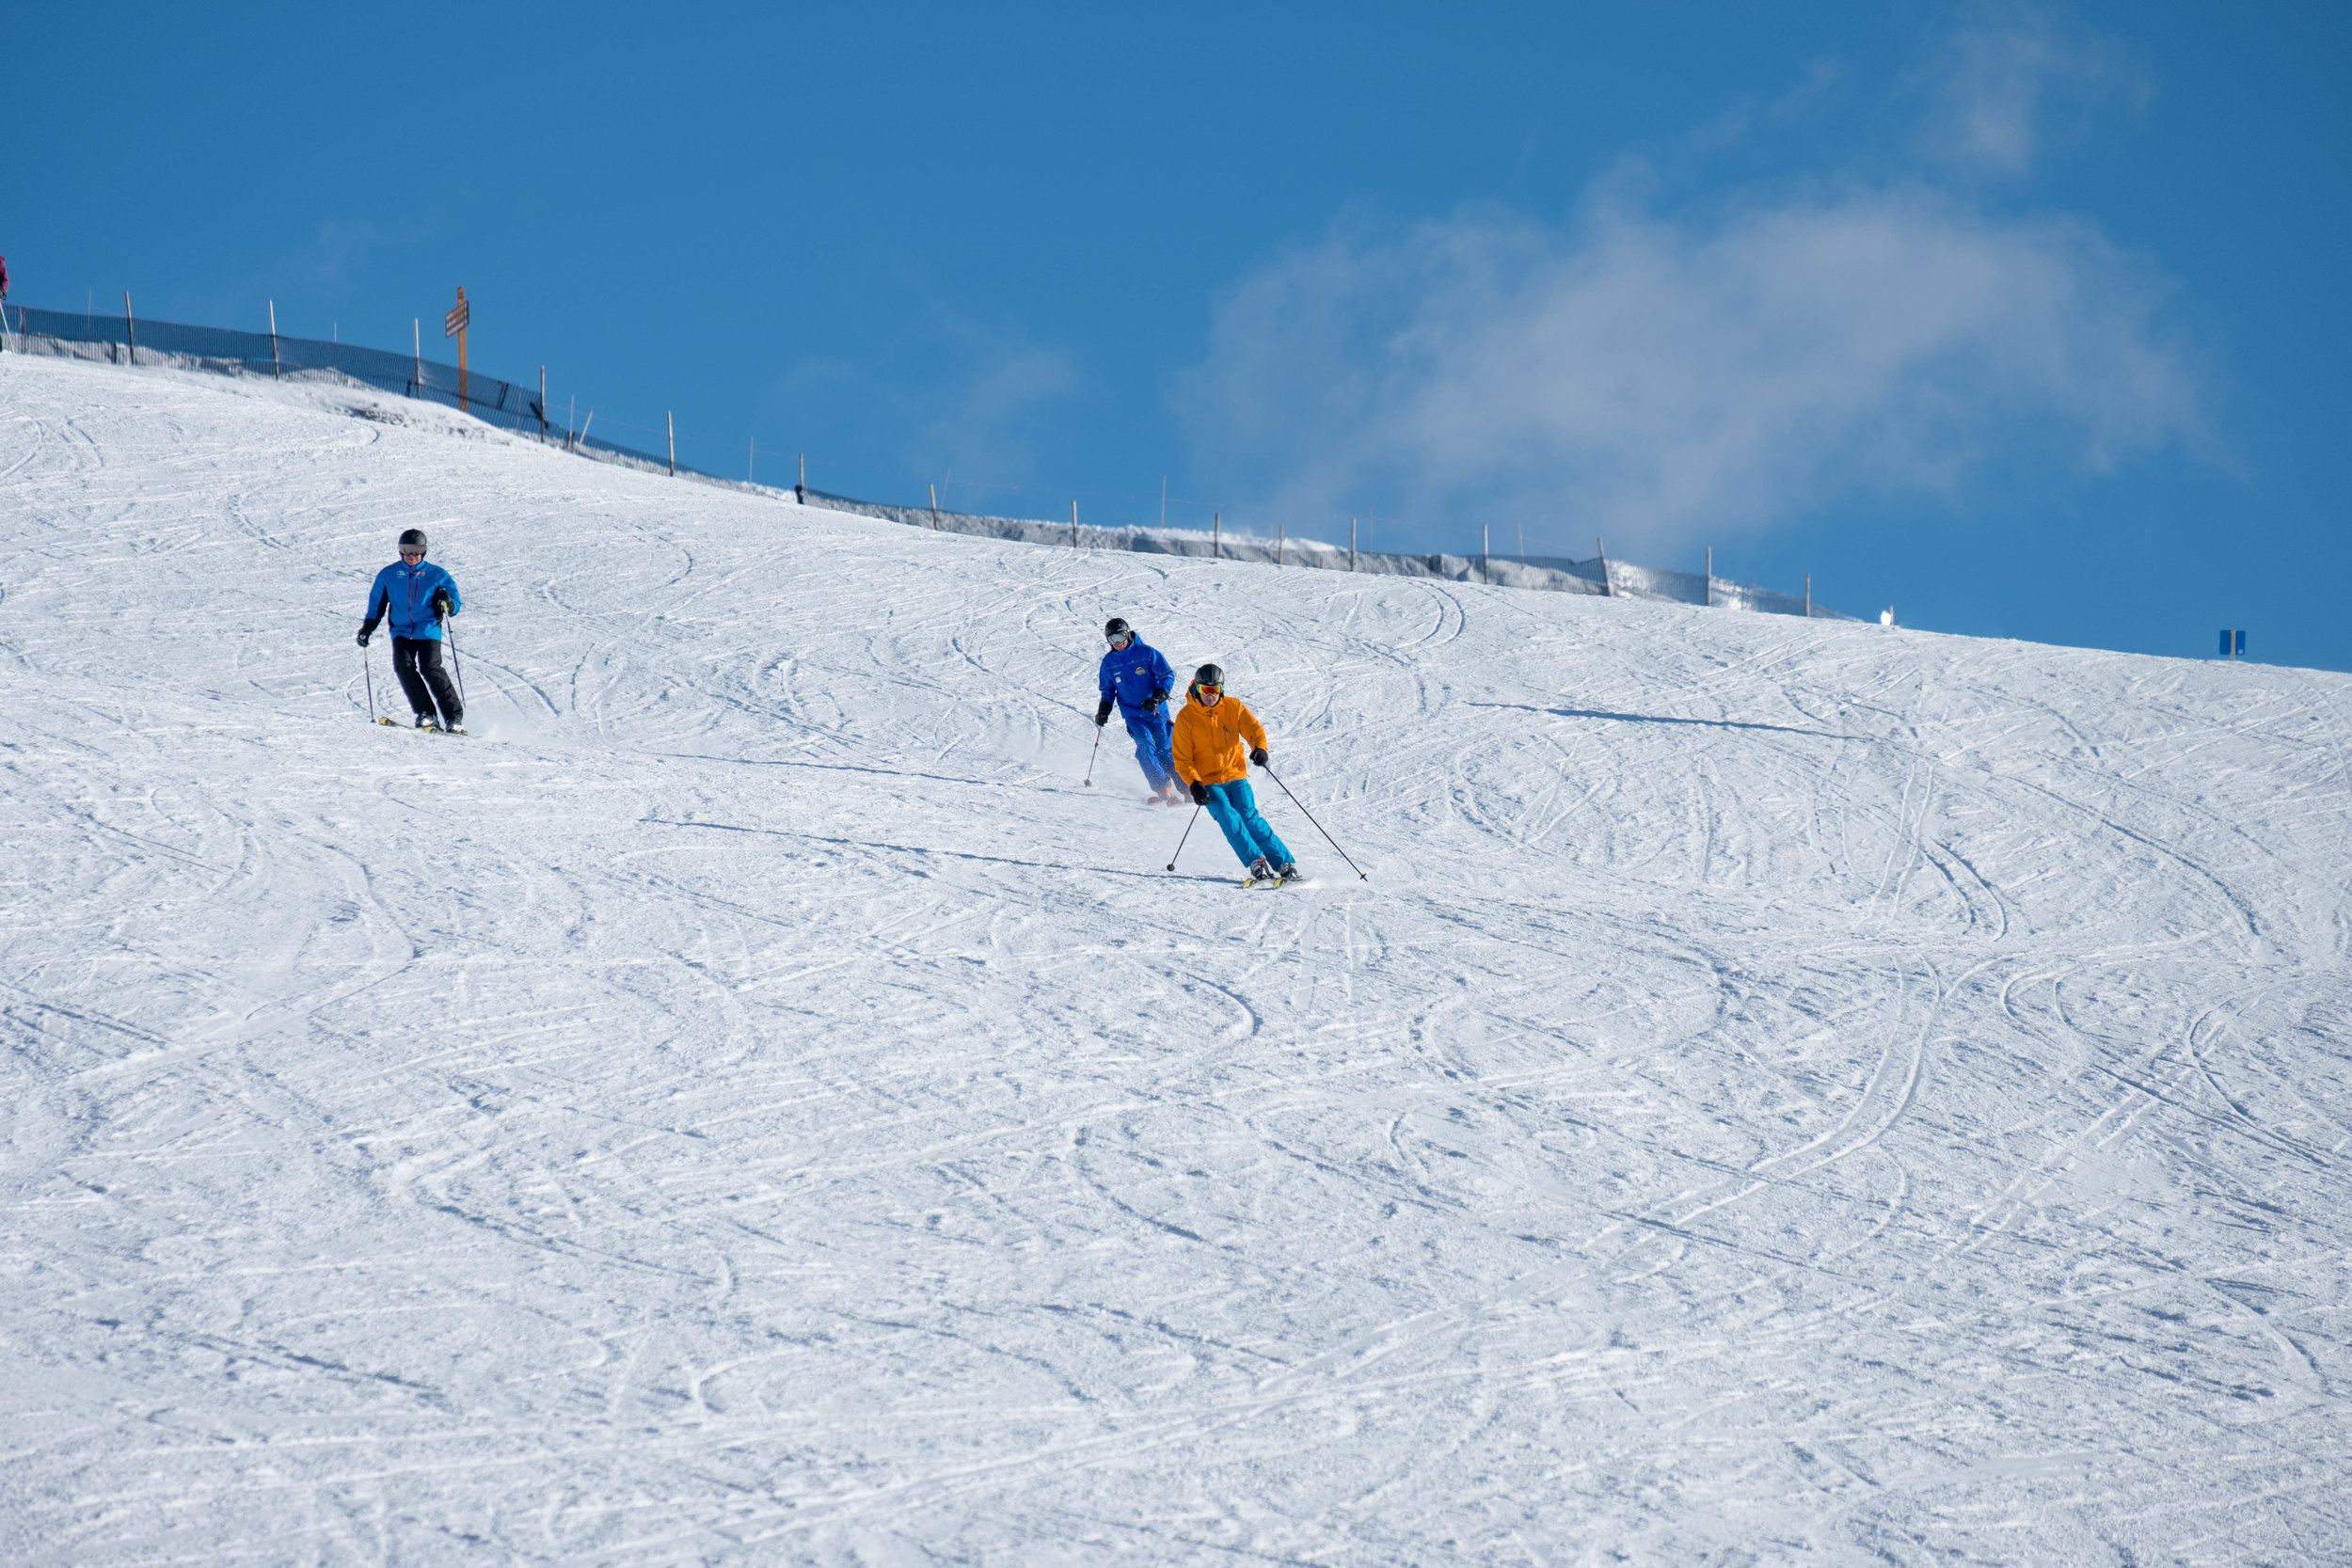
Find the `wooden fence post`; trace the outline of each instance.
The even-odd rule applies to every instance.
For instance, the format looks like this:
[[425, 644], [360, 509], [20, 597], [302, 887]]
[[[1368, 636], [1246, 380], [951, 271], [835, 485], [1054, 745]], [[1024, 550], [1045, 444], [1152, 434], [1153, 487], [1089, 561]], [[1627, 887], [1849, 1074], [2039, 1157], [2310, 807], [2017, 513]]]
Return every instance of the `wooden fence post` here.
[[548, 415], [548, 404], [546, 376], [546, 368], [543, 364], [539, 369], [539, 400], [538, 406], [539, 421], [541, 425], [543, 445], [548, 439], [549, 424]]
[[1703, 601], [1706, 606], [1711, 607], [1712, 565], [1712, 546], [1707, 546], [1705, 554], [1705, 572], [1703, 594]]
[[665, 411], [665, 423], [667, 428], [669, 474], [674, 478], [676, 471], [675, 446], [675, 420], [674, 412]]
[[805, 453], [799, 453], [798, 480], [795, 488], [796, 501], [805, 505], [806, 481], [806, 466]]
[[1073, 499], [1071, 507], [1072, 524], [1072, 546], [1073, 550], [1079, 547], [1079, 529], [1077, 502]]
[[421, 318], [412, 318], [412, 348], [414, 370], [411, 397], [423, 398], [424, 392], [421, 372]]
[[1353, 574], [1357, 569], [1358, 519], [1352, 516], [1351, 520], [1349, 571]]
[[1811, 584], [1811, 578], [1808, 572], [1804, 577], [1804, 617], [1810, 619], [1813, 613]]
[[1213, 559], [1221, 558], [1221, 512], [1213, 513]]
[[269, 301], [268, 308], [269, 331], [271, 340], [273, 361], [273, 380], [280, 379], [280, 358], [273, 299]]
[[126, 289], [124, 295], [126, 325], [127, 355], [127, 363], [135, 366], [135, 325], [130, 297]]
[[469, 404], [468, 356], [468, 331], [469, 313], [463, 287], [456, 289], [458, 323], [454, 335], [457, 339], [458, 359], [457, 404], [461, 412], [467, 411]]
[[930, 484], [930, 496], [932, 525], [935, 532], [940, 531], [939, 512], [936, 492], [936, 483]]
[[1278, 570], [1284, 564], [1284, 551], [1285, 527], [1281, 521], [1278, 521], [1278, 546], [1277, 561]]
[[1596, 540], [1597, 557], [1600, 566], [1602, 586], [1604, 596], [1613, 596], [1613, 590], [1610, 582], [1605, 553], [1605, 546], [1597, 535]]

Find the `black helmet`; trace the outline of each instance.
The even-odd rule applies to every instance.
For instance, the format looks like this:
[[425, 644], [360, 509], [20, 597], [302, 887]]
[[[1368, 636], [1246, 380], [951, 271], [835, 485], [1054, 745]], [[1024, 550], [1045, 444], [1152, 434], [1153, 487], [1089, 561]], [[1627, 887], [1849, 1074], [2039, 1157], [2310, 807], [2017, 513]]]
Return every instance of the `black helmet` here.
[[411, 528], [403, 531], [399, 536], [397, 543], [398, 548], [405, 549], [413, 546], [421, 552], [426, 551], [427, 544], [427, 536], [421, 529]]
[[1225, 675], [1220, 666], [1214, 663], [1205, 663], [1197, 669], [1190, 684], [1194, 687], [1208, 686], [1223, 687]]
[[1105, 625], [1104, 630], [1106, 640], [1122, 635], [1133, 637], [1134, 633], [1128, 622], [1119, 617], [1113, 617]]

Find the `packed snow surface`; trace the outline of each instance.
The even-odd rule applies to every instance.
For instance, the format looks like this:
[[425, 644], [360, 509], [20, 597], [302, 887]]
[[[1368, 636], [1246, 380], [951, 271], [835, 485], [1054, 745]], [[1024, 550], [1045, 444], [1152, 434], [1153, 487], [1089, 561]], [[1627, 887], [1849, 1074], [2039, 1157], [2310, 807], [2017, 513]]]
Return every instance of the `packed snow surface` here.
[[[974, 541], [589, 463], [394, 398], [0, 356], [0, 1021], [8, 1044], [0, 1289], [0, 1559], [15, 1564], [565, 1562], [2307, 1562], [2352, 1560], [2352, 944], [2351, 680], [2328, 673], [2169, 660], [1453, 583]], [[1215, 829], [1152, 807], [1116, 724], [1086, 785], [1100, 623], [1117, 612], [1184, 669], [1214, 657], [1274, 736], [1261, 800], [1314, 883], [1247, 894]], [[397, 529], [420, 524], [466, 594], [456, 637], [476, 740], [371, 727], [355, 624]], [[403, 709], [376, 642], [373, 702]]]

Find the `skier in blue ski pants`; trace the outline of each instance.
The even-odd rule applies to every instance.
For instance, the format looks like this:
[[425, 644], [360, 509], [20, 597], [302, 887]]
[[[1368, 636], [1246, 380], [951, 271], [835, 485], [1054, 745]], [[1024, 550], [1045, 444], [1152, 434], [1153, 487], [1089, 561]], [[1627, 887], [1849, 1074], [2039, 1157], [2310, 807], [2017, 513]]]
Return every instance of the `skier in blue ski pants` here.
[[1114, 617], [1104, 626], [1109, 648], [1098, 670], [1099, 703], [1095, 720], [1098, 728], [1105, 725], [1115, 705], [1120, 713], [1154, 800], [1174, 804], [1182, 799], [1171, 756], [1172, 723], [1164, 707], [1174, 687], [1172, 667], [1159, 652], [1141, 642], [1126, 621]]

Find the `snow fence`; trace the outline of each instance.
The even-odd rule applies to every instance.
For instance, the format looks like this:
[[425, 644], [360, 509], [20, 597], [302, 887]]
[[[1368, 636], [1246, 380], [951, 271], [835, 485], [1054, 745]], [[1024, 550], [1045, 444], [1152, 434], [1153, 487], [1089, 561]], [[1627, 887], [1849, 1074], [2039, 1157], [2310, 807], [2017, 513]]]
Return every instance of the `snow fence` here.
[[8, 350], [93, 360], [359, 385], [454, 407], [496, 426], [529, 433], [599, 460], [693, 477], [707, 483], [942, 531], [1054, 546], [1257, 562], [1290, 566], [1475, 582], [1542, 591], [1635, 598], [1846, 621], [1855, 619], [1802, 597], [1716, 577], [1636, 565], [1598, 556], [1591, 560], [1363, 552], [1317, 541], [1149, 528], [1108, 528], [870, 502], [803, 487], [782, 488], [732, 480], [550, 423], [539, 389], [472, 372], [432, 359], [336, 341], [136, 319], [125, 306], [121, 316], [7, 306], [4, 319]]
[[1848, 621], [1856, 619], [1803, 597], [1706, 575], [1636, 565], [1598, 556], [1591, 560], [1363, 552], [1316, 540], [1215, 534], [1153, 528], [1109, 528], [876, 503], [806, 488], [791, 492], [804, 504], [945, 531], [1074, 549], [1101, 549], [1264, 562], [1286, 566], [1446, 579], [1546, 591], [1677, 602], [1699, 606]]

